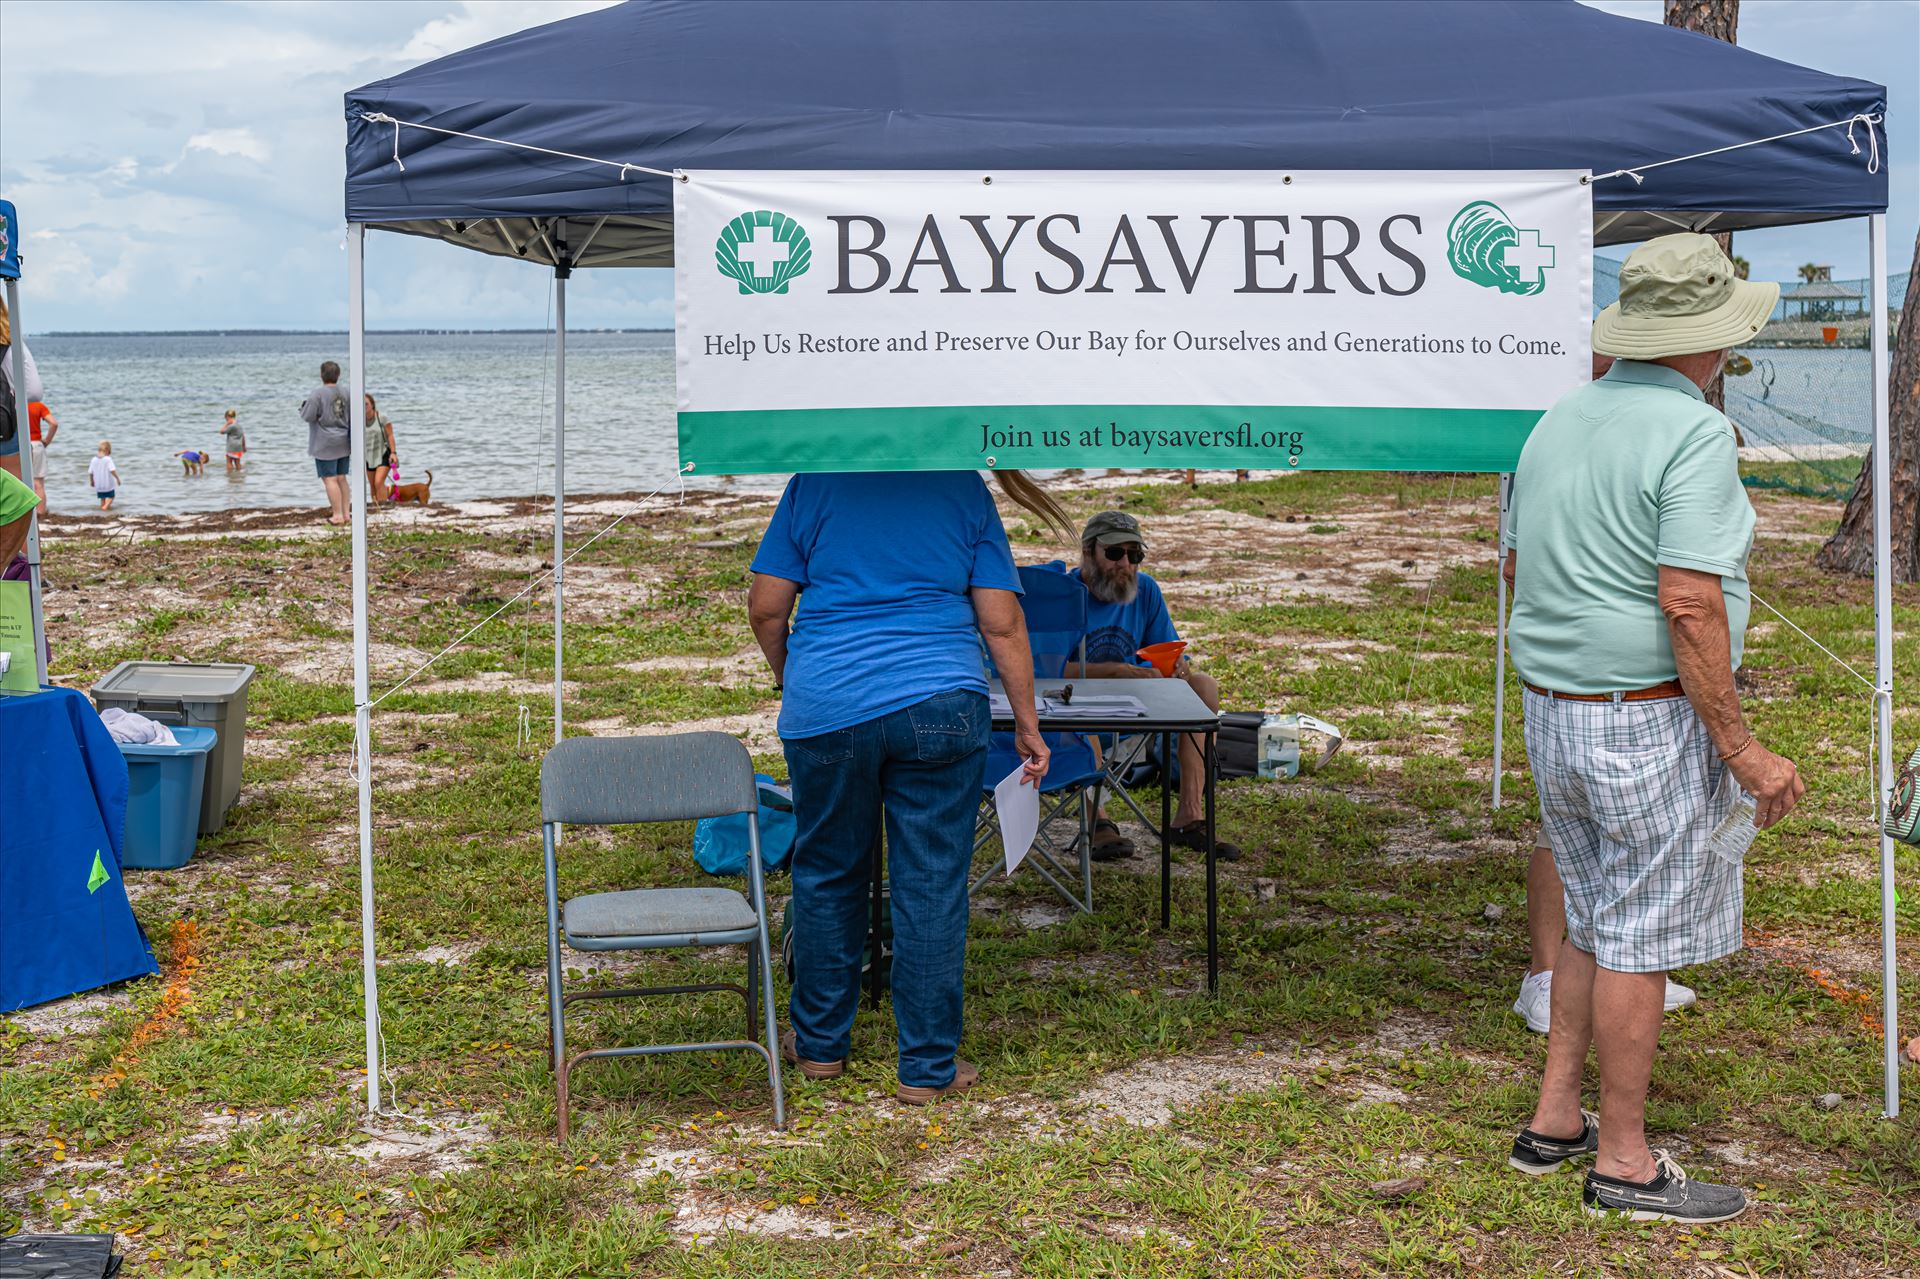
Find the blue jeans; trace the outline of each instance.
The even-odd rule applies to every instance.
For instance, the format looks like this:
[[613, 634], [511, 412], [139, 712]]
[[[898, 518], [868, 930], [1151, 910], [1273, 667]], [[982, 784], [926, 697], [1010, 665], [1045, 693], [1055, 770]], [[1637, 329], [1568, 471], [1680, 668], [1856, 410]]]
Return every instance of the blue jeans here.
[[860, 990], [860, 965], [870, 921], [872, 846], [884, 805], [893, 927], [892, 992], [898, 1032], [898, 1081], [905, 1086], [942, 1087], [952, 1082], [963, 1019], [963, 973], [975, 811], [981, 797], [989, 729], [989, 706], [983, 694], [957, 689], [857, 725], [812, 737], [783, 740], [792, 783], [797, 833], [792, 863], [792, 912], [798, 931], [790, 1015], [801, 1058], [832, 1062], [847, 1057]]

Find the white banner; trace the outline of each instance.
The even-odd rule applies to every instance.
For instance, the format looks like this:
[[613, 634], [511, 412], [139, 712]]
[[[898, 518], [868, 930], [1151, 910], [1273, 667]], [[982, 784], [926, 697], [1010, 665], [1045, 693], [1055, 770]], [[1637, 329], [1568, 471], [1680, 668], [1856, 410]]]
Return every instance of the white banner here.
[[681, 461], [701, 473], [828, 470], [1203, 466], [1507, 471], [1538, 414], [1590, 374], [1591, 196], [1582, 172], [695, 172], [675, 184], [676, 324]]

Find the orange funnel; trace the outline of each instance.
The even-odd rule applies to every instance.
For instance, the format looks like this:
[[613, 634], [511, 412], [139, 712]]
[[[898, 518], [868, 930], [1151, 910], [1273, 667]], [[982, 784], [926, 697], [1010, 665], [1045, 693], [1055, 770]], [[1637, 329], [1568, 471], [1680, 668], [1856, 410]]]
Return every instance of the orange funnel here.
[[1171, 676], [1187, 644], [1185, 641], [1169, 641], [1137, 649], [1137, 656], [1145, 660], [1163, 677]]

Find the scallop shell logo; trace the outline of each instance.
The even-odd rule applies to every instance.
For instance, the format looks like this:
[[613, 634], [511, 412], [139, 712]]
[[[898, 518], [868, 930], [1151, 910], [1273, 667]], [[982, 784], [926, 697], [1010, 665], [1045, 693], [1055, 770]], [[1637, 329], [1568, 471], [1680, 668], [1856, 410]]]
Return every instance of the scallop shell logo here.
[[765, 209], [739, 215], [725, 226], [715, 244], [716, 269], [738, 283], [740, 294], [786, 294], [791, 281], [806, 272], [810, 263], [810, 241], [802, 226], [785, 214]]
[[1555, 263], [1554, 246], [1541, 243], [1539, 231], [1518, 229], [1499, 206], [1487, 201], [1477, 201], [1462, 208], [1452, 220], [1448, 228], [1449, 262], [1456, 274], [1474, 284], [1517, 295], [1534, 295], [1545, 291], [1546, 273]]
[[1889, 808], [1888, 819], [1889, 823], [1898, 824], [1906, 820], [1913, 803], [1915, 792], [1915, 775], [1904, 765], [1898, 775], [1894, 795]]

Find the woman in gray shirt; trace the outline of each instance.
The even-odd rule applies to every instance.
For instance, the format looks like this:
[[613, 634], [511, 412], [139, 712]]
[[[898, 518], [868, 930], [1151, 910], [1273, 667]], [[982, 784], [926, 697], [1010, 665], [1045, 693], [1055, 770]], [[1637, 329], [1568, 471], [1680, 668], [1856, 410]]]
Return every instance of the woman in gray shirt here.
[[309, 394], [302, 406], [301, 416], [309, 428], [309, 452], [327, 494], [330, 510], [328, 522], [334, 526], [350, 523], [350, 491], [347, 480], [350, 448], [350, 428], [346, 395], [338, 386], [340, 368], [336, 362], [325, 361], [320, 370], [322, 385]]

